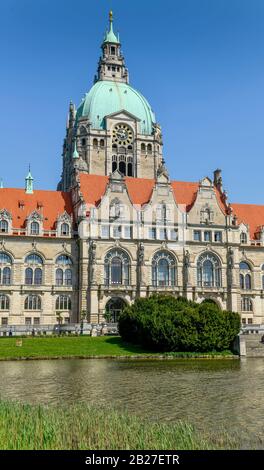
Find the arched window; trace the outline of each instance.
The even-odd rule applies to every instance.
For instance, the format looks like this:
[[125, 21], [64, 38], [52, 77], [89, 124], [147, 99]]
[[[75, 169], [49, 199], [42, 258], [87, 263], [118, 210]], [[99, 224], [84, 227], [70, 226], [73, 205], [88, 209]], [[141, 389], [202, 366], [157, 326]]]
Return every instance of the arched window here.
[[10, 256], [8, 254], [1, 252], [0, 253], [0, 265], [7, 264], [12, 264], [12, 260]]
[[100, 147], [101, 149], [104, 148], [105, 143], [103, 139], [101, 139], [100, 142]]
[[34, 272], [34, 284], [37, 285], [41, 285], [42, 283], [42, 269], [38, 268], [36, 268]]
[[56, 302], [56, 310], [71, 310], [71, 300], [70, 296], [66, 295], [61, 295], [57, 297]]
[[41, 300], [40, 296], [36, 295], [33, 294], [26, 297], [25, 302], [25, 310], [40, 310], [41, 308]]
[[143, 142], [141, 145], [141, 153], [145, 153], [146, 151], [146, 146]]
[[39, 235], [39, 223], [37, 222], [31, 222], [30, 230], [30, 234], [33, 235]]
[[242, 296], [241, 299], [241, 311], [252, 312], [253, 310], [253, 305], [252, 301], [250, 297]]
[[9, 297], [7, 295], [1, 294], [0, 295], [0, 310], [9, 310], [10, 306], [10, 304]]
[[221, 267], [219, 259], [215, 255], [211, 253], [205, 253], [200, 256], [197, 263], [197, 283], [199, 287], [221, 287]]
[[72, 262], [71, 258], [67, 255], [61, 255], [56, 259], [56, 263], [59, 267], [56, 270], [56, 285], [59, 286], [65, 285], [66, 286], [71, 286], [72, 284], [72, 272], [71, 265], [72, 267]]
[[252, 288], [251, 283], [251, 269], [248, 263], [244, 261], [243, 261], [239, 263], [240, 276], [240, 289], [245, 290], [249, 290]]
[[129, 285], [129, 279], [130, 263], [128, 255], [124, 251], [117, 249], [112, 250], [106, 255], [104, 263], [105, 281], [105, 285]]
[[240, 243], [245, 244], [247, 243], [247, 234], [244, 232], [243, 231], [240, 235]]
[[68, 236], [69, 234], [69, 224], [67, 223], [63, 223], [61, 226], [61, 235], [64, 236]]
[[7, 254], [2, 252], [0, 252], [0, 285], [10, 285], [11, 283], [11, 269], [12, 261], [11, 257]]
[[149, 144], [147, 146], [147, 152], [148, 154], [152, 154], [152, 146], [153, 145]]
[[66, 269], [65, 272], [65, 285], [67, 286], [71, 286], [72, 284], [72, 270], [70, 269]]
[[93, 148], [96, 149], [98, 148], [98, 141], [95, 137], [93, 140]]
[[41, 285], [42, 283], [42, 272], [43, 262], [42, 257], [35, 253], [31, 253], [33, 254], [30, 254], [26, 257], [25, 262], [28, 266], [25, 271], [25, 284], [28, 285]]
[[123, 299], [119, 298], [111, 298], [107, 303], [105, 309], [105, 318], [107, 322], [115, 323], [118, 322], [119, 317], [126, 305], [125, 301]]
[[175, 259], [173, 255], [166, 251], [159, 251], [154, 255], [152, 263], [152, 285], [158, 287], [166, 287], [170, 286], [172, 287], [176, 285], [176, 263]]
[[126, 163], [124, 161], [120, 161], [122, 162], [119, 162], [119, 170], [125, 177], [126, 175]]
[[26, 268], [25, 275], [25, 284], [28, 285], [32, 285], [33, 283], [33, 269], [31, 268]]
[[11, 269], [9, 267], [5, 267], [4, 269], [3, 267], [3, 275], [2, 284], [5, 285], [10, 285], [11, 283]]
[[127, 176], [131, 176], [132, 178], [133, 174], [133, 167], [132, 163], [128, 163], [127, 168]]
[[9, 232], [8, 231], [8, 222], [5, 220], [0, 220], [0, 232], [5, 233]]
[[57, 257], [56, 262], [57, 265], [64, 265], [62, 266], [72, 265], [72, 261], [70, 257], [67, 255], [61, 255]]
[[43, 265], [43, 261], [41, 257], [37, 254], [33, 253], [35, 254], [31, 254], [26, 257], [25, 262], [26, 264], [35, 265]]
[[59, 267], [56, 271], [56, 285], [59, 286], [63, 285], [63, 270], [60, 268]]

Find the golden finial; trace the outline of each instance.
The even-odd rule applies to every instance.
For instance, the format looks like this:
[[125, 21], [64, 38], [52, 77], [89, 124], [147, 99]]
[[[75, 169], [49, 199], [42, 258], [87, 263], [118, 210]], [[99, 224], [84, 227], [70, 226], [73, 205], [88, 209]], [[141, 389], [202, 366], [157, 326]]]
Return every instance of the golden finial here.
[[110, 10], [109, 15], [109, 21], [112, 22], [113, 20], [113, 14], [112, 10]]

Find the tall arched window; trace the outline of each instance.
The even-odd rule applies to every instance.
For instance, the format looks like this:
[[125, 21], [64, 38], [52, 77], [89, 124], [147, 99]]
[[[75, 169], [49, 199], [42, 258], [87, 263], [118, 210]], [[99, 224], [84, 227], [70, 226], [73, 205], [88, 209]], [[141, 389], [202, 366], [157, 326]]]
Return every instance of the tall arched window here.
[[43, 261], [40, 255], [36, 254], [37, 253], [32, 253], [27, 256], [25, 260], [25, 264], [29, 265], [28, 266], [25, 271], [25, 284], [28, 285], [41, 285], [43, 280], [43, 275], [42, 277], [43, 271]]
[[152, 146], [153, 145], [149, 144], [147, 146], [147, 152], [148, 154], [152, 154]]
[[251, 269], [248, 263], [243, 261], [244, 262], [240, 262], [239, 267], [240, 272], [239, 276], [240, 280], [240, 289], [245, 290], [249, 290], [252, 288], [251, 281]]
[[219, 259], [212, 253], [203, 253], [199, 258], [197, 264], [197, 283], [199, 287], [221, 287], [221, 265]]
[[9, 232], [8, 231], [8, 222], [5, 220], [0, 220], [0, 232], [5, 233]]
[[72, 285], [72, 270], [70, 269], [66, 269], [65, 272], [65, 285], [70, 286]]
[[130, 269], [130, 263], [128, 255], [122, 250], [118, 249], [114, 249], [107, 253], [104, 263], [105, 281], [104, 279], [105, 285], [129, 285]]
[[59, 267], [56, 271], [56, 285], [59, 286], [63, 285], [63, 270], [60, 268]]
[[71, 267], [73, 263], [72, 262], [71, 258], [67, 255], [61, 255], [57, 257], [56, 261], [56, 265], [58, 266], [56, 270], [56, 285], [59, 286], [65, 285], [66, 286], [71, 286], [72, 284], [72, 269]]
[[0, 252], [0, 285], [10, 285], [11, 283], [11, 269], [12, 261], [11, 257], [7, 254], [2, 252]]
[[10, 304], [9, 297], [7, 295], [1, 294], [0, 295], [0, 310], [9, 310], [10, 306]]
[[70, 296], [66, 295], [61, 295], [57, 297], [56, 302], [56, 310], [71, 310], [71, 300]]
[[30, 234], [33, 235], [39, 235], [39, 223], [37, 222], [31, 222], [30, 229]]
[[33, 269], [31, 268], [26, 268], [25, 275], [25, 284], [28, 285], [32, 285], [33, 283]]
[[166, 287], [170, 286], [172, 287], [176, 285], [176, 263], [175, 259], [173, 255], [166, 251], [159, 251], [154, 255], [152, 263], [152, 285], [158, 287]]
[[33, 294], [26, 297], [25, 302], [25, 310], [40, 310], [41, 308], [41, 300], [40, 296], [36, 295]]
[[37, 285], [41, 285], [42, 283], [42, 269], [38, 268], [36, 268], [34, 272], [34, 284]]

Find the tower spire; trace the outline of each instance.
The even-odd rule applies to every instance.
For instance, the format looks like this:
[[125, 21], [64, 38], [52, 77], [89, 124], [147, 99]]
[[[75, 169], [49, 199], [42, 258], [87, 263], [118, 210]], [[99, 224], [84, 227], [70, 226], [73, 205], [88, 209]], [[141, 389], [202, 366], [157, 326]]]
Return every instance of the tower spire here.
[[29, 163], [29, 171], [27, 177], [25, 179], [25, 190], [26, 194], [33, 194], [33, 183], [34, 179], [31, 174], [30, 165]]

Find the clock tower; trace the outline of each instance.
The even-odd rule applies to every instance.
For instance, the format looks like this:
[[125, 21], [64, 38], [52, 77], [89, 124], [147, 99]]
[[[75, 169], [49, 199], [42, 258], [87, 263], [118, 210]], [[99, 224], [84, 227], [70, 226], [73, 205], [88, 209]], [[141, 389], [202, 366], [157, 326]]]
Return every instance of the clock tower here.
[[78, 172], [102, 175], [109, 175], [117, 169], [125, 176], [147, 178], [155, 178], [157, 170], [162, 160], [162, 137], [160, 127], [157, 123], [154, 113], [149, 103], [143, 95], [129, 84], [129, 77], [121, 47], [119, 35], [115, 34], [113, 26], [113, 15], [110, 11], [109, 20], [109, 26], [102, 43], [102, 54], [99, 60], [93, 87], [85, 95], [77, 109], [74, 104], [70, 103], [66, 132], [63, 148], [63, 168], [62, 179], [57, 188], [66, 191], [74, 184]]

